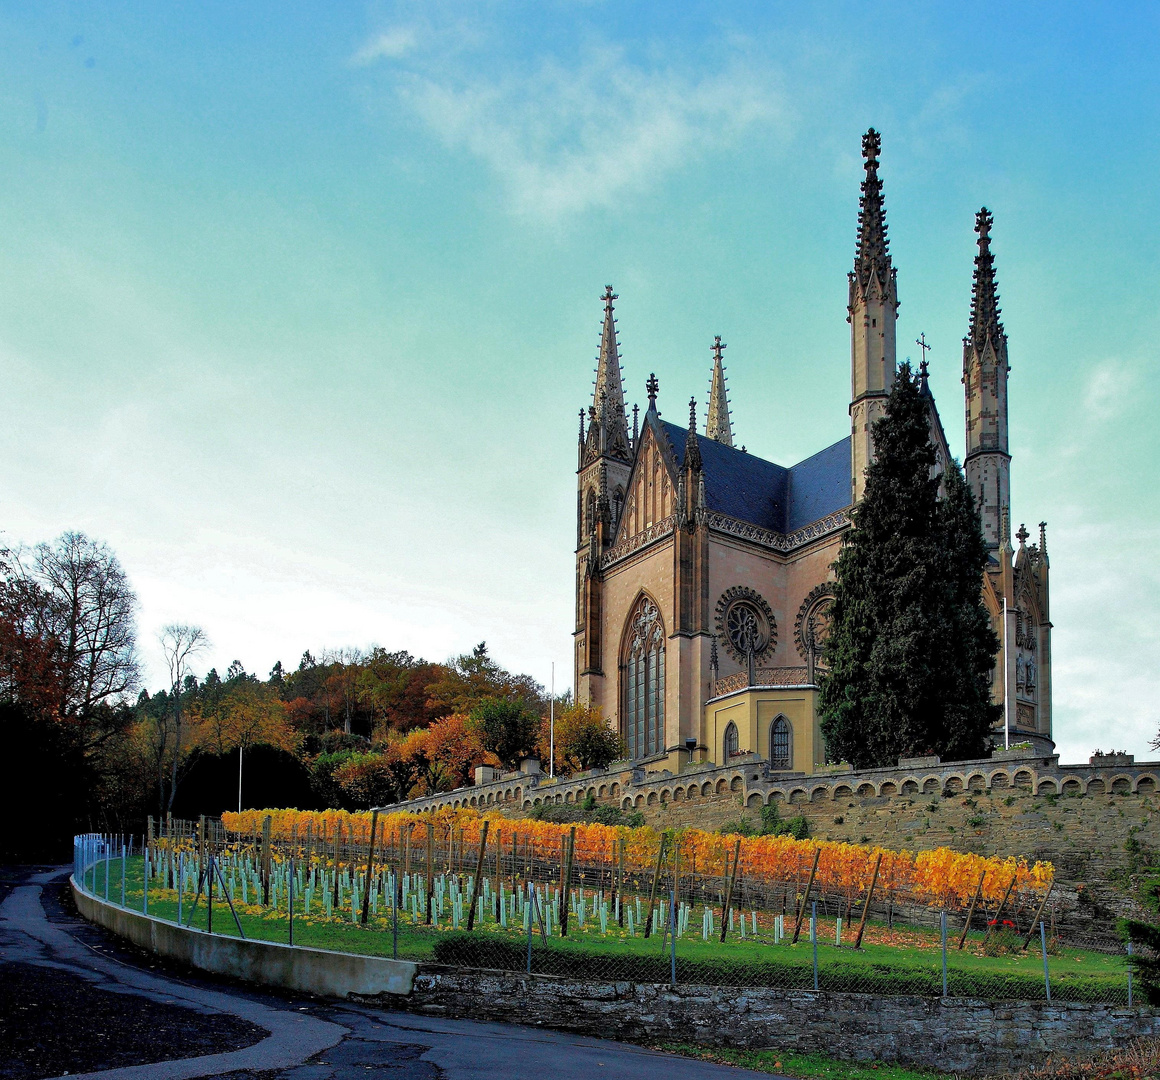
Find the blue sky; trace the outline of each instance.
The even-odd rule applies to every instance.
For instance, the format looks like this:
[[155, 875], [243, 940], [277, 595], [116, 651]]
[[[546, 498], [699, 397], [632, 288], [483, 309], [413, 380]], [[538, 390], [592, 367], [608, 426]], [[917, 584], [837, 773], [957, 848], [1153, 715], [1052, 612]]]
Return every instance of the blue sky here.
[[160, 681], [155, 631], [169, 620], [200, 622], [214, 643], [205, 665], [295, 663], [303, 650], [377, 643], [440, 659], [486, 638], [503, 664], [569, 681], [576, 415], [590, 391], [604, 283], [615, 284], [627, 388], [639, 401], [650, 370], [661, 378], [661, 409], [683, 419], [689, 395], [706, 398], [712, 335], [724, 337], [738, 441], [786, 465], [843, 436], [849, 391], [845, 277], [853, 255], [862, 130], [880, 128], [891, 244], [899, 274], [901, 343], [925, 331], [945, 428], [961, 454], [961, 339], [967, 324], [975, 209], [990, 206], [1004, 318], [1010, 339], [1014, 522], [1047, 520], [1052, 563], [1056, 736], [1068, 761], [1112, 745], [1142, 754], [1160, 722], [1157, 448], [1160, 251], [1160, 9], [1153, 5], [863, 5], [516, 3], [150, 5], [7, 2], [0, 13], [0, 518], [5, 540], [33, 542], [80, 527], [116, 548], [137, 586], [151, 684]]

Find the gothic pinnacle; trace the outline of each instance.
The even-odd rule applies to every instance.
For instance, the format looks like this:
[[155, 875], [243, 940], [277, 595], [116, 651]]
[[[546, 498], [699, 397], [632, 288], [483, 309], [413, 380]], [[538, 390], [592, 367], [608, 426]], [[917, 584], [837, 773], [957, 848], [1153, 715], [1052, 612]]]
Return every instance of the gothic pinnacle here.
[[618, 297], [609, 284], [601, 297], [604, 304], [604, 313], [593, 398], [598, 420], [603, 430], [603, 444], [614, 456], [627, 459], [629, 441], [613, 303]]
[[696, 428], [696, 400], [694, 396], [689, 401], [690, 413], [689, 425], [685, 447], [685, 463], [686, 467], [699, 471], [702, 465]]
[[728, 446], [732, 446], [732, 432], [723, 366], [722, 353], [727, 346], [722, 341], [719, 335], [714, 338], [710, 396], [706, 420], [705, 436]]

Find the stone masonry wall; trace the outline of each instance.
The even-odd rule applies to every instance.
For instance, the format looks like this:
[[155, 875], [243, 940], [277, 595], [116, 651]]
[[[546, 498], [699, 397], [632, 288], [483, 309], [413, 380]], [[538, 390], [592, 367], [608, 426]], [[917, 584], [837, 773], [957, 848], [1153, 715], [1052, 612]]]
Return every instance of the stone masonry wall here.
[[1160, 1015], [1149, 1009], [1097, 1005], [1000, 1002], [771, 990], [586, 982], [475, 971], [423, 968], [416, 975], [413, 992], [405, 1004], [395, 999], [390, 1003], [430, 1015], [524, 1023], [598, 1036], [650, 1042], [698, 1042], [706, 1045], [818, 1052], [849, 1060], [885, 1060], [956, 1073], [981, 1074], [1038, 1065], [1049, 1056], [1086, 1058], [1144, 1036], [1160, 1036]]

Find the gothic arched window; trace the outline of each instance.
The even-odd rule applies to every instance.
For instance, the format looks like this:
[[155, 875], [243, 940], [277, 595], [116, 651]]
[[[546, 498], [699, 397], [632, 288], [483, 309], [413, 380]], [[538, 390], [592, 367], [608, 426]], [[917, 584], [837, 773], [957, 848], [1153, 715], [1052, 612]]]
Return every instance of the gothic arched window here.
[[628, 623], [623, 657], [624, 683], [623, 733], [630, 759], [637, 759], [660, 753], [665, 749], [665, 637], [663, 625], [656, 605], [646, 596], [641, 596]]
[[619, 524], [620, 519], [624, 504], [624, 491], [619, 487], [614, 491], [612, 507], [612, 518], [614, 527]]
[[727, 764], [731, 759], [739, 755], [740, 751], [739, 746], [739, 733], [735, 723], [730, 722], [725, 729], [723, 744], [723, 764]]
[[773, 769], [790, 769], [792, 765], [792, 742], [790, 725], [784, 716], [778, 716], [773, 722], [770, 729], [770, 764]]
[[587, 495], [586, 504], [586, 531], [588, 535], [593, 535], [596, 530], [596, 492], [590, 489]]

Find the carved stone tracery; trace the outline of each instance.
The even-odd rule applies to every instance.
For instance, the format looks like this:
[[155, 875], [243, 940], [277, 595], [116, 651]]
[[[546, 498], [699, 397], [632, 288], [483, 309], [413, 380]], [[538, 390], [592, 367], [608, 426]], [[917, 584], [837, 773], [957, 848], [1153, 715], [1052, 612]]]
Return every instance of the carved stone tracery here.
[[721, 595], [716, 608], [716, 625], [718, 636], [728, 652], [740, 663], [747, 664], [773, 650], [776, 645], [777, 628], [771, 607], [759, 593], [745, 586], [734, 586]]

